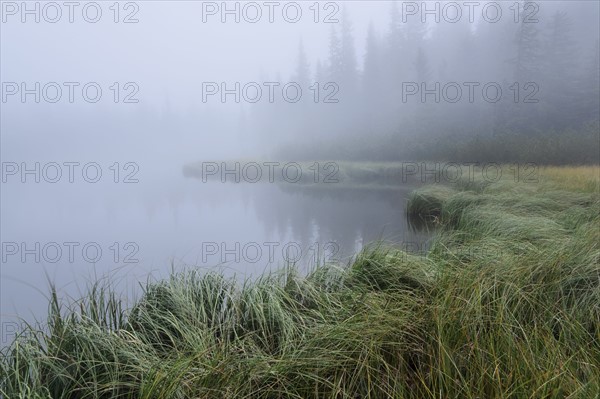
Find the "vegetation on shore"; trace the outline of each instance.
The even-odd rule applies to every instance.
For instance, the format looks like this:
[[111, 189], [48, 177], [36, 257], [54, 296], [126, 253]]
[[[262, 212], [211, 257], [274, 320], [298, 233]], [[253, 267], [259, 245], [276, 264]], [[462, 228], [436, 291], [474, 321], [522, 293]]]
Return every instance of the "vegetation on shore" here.
[[36, 332], [34, 326], [1, 352], [0, 394], [6, 398], [437, 398], [592, 398], [600, 396], [600, 168], [596, 167], [541, 168], [538, 181], [517, 181], [508, 173], [498, 182], [466, 178], [453, 185], [429, 185], [413, 193], [408, 204], [408, 216], [437, 224], [438, 232], [426, 257], [375, 244], [360, 252], [349, 266], [323, 265], [303, 277], [292, 266], [241, 285], [214, 273], [202, 274], [194, 270], [173, 274], [169, 280], [148, 284], [141, 299], [129, 307], [107, 286], [95, 285], [86, 298], [68, 304], [52, 295], [46, 332]]
[[555, 131], [544, 130], [530, 135], [508, 131], [497, 132], [485, 134], [464, 133], [461, 129], [453, 133], [448, 132], [449, 126], [444, 125], [426, 132], [408, 132], [383, 136], [358, 135], [347, 137], [343, 139], [319, 140], [316, 146], [314, 140], [296, 141], [280, 148], [276, 151], [280, 158], [299, 160], [326, 159], [334, 159], [358, 162], [375, 159], [392, 163], [409, 159], [436, 162], [440, 161], [469, 162], [527, 163], [531, 162], [541, 165], [597, 165], [600, 161], [600, 154], [598, 150], [600, 143], [600, 123], [596, 120], [580, 128]]
[[205, 183], [211, 182], [230, 183], [274, 183], [289, 187], [298, 186], [303, 188], [312, 187], [339, 189], [364, 189], [368, 190], [397, 189], [405, 189], [409, 186], [428, 184], [464, 184], [464, 182], [498, 182], [503, 179], [531, 183], [539, 181], [540, 166], [532, 162], [526, 163], [504, 164], [493, 162], [439, 162], [417, 161], [346, 161], [342, 160], [328, 161], [305, 161], [301, 162], [248, 160], [232, 160], [188, 163], [184, 165], [182, 171], [184, 176], [198, 179]]
[[362, 162], [344, 161], [308, 161], [302, 162], [246, 160], [229, 160], [216, 162], [199, 162], [186, 164], [183, 168], [184, 176], [200, 179], [205, 182], [240, 183], [275, 183], [284, 185], [317, 186], [321, 188], [382, 189], [396, 189], [401, 185], [409, 183], [423, 183], [429, 180], [434, 180], [437, 174], [439, 178], [444, 174], [453, 177], [454, 169], [444, 169], [447, 164], [428, 162], [382, 162], [366, 161]]

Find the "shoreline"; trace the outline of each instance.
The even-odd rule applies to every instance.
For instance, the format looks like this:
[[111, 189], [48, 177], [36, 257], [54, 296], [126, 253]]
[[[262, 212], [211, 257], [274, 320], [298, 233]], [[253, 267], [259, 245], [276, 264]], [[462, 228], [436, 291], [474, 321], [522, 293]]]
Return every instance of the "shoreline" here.
[[473, 397], [595, 397], [600, 390], [600, 167], [540, 167], [538, 182], [516, 182], [509, 175], [496, 182], [475, 181], [424, 185], [411, 193], [407, 215], [435, 223], [437, 232], [427, 255], [419, 256], [375, 243], [359, 253], [350, 265], [323, 264], [304, 277], [290, 266], [241, 285], [214, 273], [201, 274], [193, 269], [171, 275], [170, 279], [147, 284], [144, 296], [128, 310], [108, 284], [98, 285], [85, 297], [67, 304], [53, 295], [49, 304], [49, 333], [25, 336], [2, 351], [0, 393], [9, 398], [100, 397], [104, 398], [153, 397], [177, 398], [220, 397], [393, 397], [402, 398]]

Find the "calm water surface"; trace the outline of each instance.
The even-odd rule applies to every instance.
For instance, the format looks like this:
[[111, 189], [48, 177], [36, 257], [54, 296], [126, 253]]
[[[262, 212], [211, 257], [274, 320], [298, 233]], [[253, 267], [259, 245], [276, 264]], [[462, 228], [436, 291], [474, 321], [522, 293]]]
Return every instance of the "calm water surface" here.
[[0, 305], [3, 324], [3, 341], [8, 340], [17, 316], [29, 320], [44, 318], [47, 308], [48, 282], [53, 282], [63, 297], [77, 297], [91, 280], [109, 276], [126, 296], [134, 297], [139, 290], [138, 282], [165, 277], [174, 268], [188, 267], [219, 268], [223, 273], [241, 278], [255, 276], [268, 269], [276, 269], [291, 260], [305, 271], [319, 261], [347, 261], [367, 243], [383, 239], [416, 251], [426, 241], [426, 234], [411, 231], [404, 215], [407, 195], [414, 187], [374, 190], [340, 188], [331, 185], [310, 187], [293, 184], [241, 184], [203, 183], [198, 179], [184, 177], [179, 168], [146, 175], [138, 184], [116, 184], [107, 181], [86, 185], [83, 190], [81, 184], [5, 184], [2, 191], [2, 251]]

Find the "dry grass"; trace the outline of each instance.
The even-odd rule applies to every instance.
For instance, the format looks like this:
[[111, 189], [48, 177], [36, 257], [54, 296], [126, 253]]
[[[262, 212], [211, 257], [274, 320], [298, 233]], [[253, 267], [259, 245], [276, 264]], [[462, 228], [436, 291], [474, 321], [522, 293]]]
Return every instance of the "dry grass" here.
[[540, 169], [540, 177], [544, 180], [555, 182], [561, 187], [570, 190], [594, 192], [598, 192], [600, 189], [600, 166], [546, 166], [541, 168]]

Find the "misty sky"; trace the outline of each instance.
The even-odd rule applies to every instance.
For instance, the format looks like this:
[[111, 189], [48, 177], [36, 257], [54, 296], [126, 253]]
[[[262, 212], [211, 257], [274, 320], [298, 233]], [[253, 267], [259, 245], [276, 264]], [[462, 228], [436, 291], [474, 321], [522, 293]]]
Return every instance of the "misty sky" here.
[[[211, 2], [191, 1], [146, 1], [136, 3], [139, 9], [134, 15], [140, 22], [130, 24], [113, 22], [114, 15], [109, 2], [101, 3], [103, 12], [100, 22], [94, 24], [85, 22], [78, 7], [74, 12], [75, 23], [68, 23], [67, 7], [61, 7], [63, 14], [58, 23], [33, 22], [33, 16], [27, 16], [27, 23], [20, 23], [20, 9], [16, 15], [3, 15], [6, 20], [1, 26], [2, 81], [136, 81], [140, 86], [139, 100], [155, 106], [164, 106], [167, 101], [172, 105], [186, 107], [200, 103], [201, 81], [257, 81], [262, 74], [274, 78], [289, 79], [296, 63], [299, 41], [302, 40], [312, 67], [320, 59], [324, 60], [327, 56], [330, 23], [314, 23], [313, 2], [299, 2], [303, 11], [302, 17], [297, 24], [284, 21], [282, 8], [286, 1], [273, 11], [275, 23], [268, 23], [268, 8], [259, 3], [264, 16], [256, 23], [246, 22], [242, 16], [240, 23], [236, 23], [230, 14], [225, 24], [220, 21], [221, 14], [206, 15], [206, 23], [202, 22], [203, 4]], [[344, 9], [352, 23], [358, 64], [362, 65], [368, 24], [372, 21], [378, 34], [383, 35], [388, 27], [391, 1], [348, 1], [335, 3], [337, 8], [324, 9], [325, 2], [320, 3], [322, 19], [335, 10], [334, 16], [341, 20]], [[574, 28], [591, 39], [598, 36], [598, 3], [591, 1], [569, 2], [569, 11], [575, 18]], [[551, 14], [551, 10], [562, 2], [540, 2], [540, 17]], [[473, 13], [477, 21], [470, 26], [474, 31], [480, 22], [484, 3], [480, 2]], [[430, 35], [439, 26], [432, 15], [426, 15]], [[513, 2], [500, 2], [506, 15]], [[407, 20], [417, 19], [422, 16], [420, 9], [416, 15], [407, 15]], [[121, 10], [121, 18], [135, 10]], [[461, 10], [465, 13], [469, 10], [463, 6]], [[215, 2], [220, 9], [222, 2]], [[240, 3], [241, 11], [245, 3]]]

